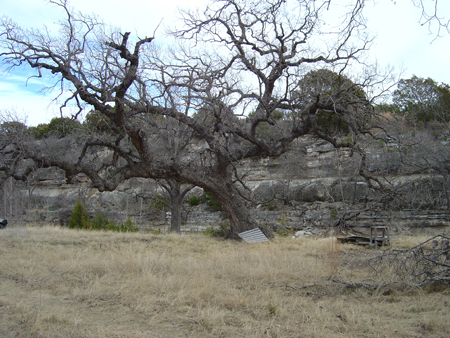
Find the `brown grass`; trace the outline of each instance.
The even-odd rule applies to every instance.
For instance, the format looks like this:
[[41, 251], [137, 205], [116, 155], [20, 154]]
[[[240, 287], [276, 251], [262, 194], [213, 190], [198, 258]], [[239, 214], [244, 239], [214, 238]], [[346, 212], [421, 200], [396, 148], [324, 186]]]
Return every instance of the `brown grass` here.
[[367, 270], [367, 258], [374, 256], [378, 251], [347, 245], [338, 245], [334, 239], [298, 239], [278, 238], [268, 243], [252, 244], [214, 239], [200, 235], [173, 235], [129, 234], [76, 231], [50, 227], [9, 228], [0, 231], [0, 337], [449, 337], [448, 309], [450, 304], [450, 292], [426, 293], [421, 291], [405, 294], [393, 289], [371, 292], [331, 282], [331, 278], [352, 282], [373, 282]]

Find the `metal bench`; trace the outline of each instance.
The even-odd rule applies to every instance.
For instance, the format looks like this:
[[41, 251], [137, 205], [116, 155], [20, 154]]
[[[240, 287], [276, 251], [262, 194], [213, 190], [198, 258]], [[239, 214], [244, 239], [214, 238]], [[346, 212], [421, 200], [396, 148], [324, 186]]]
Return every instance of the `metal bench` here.
[[242, 239], [247, 243], [253, 243], [264, 242], [269, 241], [269, 240], [259, 228], [254, 229], [243, 232], [237, 234]]

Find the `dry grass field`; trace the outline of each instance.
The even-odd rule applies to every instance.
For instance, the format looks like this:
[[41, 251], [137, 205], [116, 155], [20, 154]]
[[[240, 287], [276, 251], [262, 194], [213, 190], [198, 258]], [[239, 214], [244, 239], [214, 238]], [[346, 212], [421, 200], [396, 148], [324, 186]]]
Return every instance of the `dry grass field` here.
[[[113, 233], [77, 231], [51, 227], [12, 227], [0, 231], [0, 337], [276, 337], [450, 337], [450, 289], [434, 292], [418, 289], [403, 291], [389, 287], [371, 290], [349, 286], [336, 280], [352, 283], [377, 283], [376, 276], [372, 275], [366, 260], [382, 251], [340, 244], [331, 239], [304, 239], [278, 238], [268, 243], [253, 244], [215, 239], [201, 235], [157, 235], [138, 233]], [[405, 246], [412, 245], [422, 239], [410, 238], [396, 241], [392, 245]]]

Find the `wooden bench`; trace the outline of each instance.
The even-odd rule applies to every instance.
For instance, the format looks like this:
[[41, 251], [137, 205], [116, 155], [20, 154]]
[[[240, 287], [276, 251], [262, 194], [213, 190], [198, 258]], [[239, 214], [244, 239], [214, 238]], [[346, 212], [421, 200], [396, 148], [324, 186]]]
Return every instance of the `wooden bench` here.
[[377, 248], [378, 244], [381, 244], [381, 246], [389, 245], [390, 241], [389, 228], [386, 226], [371, 226], [370, 229], [370, 246]]
[[390, 240], [389, 229], [387, 226], [372, 226], [370, 228], [369, 237], [361, 236], [351, 236], [342, 238], [338, 238], [338, 241], [342, 243], [349, 243], [361, 245], [368, 245], [375, 248], [379, 246], [384, 246], [390, 244]]

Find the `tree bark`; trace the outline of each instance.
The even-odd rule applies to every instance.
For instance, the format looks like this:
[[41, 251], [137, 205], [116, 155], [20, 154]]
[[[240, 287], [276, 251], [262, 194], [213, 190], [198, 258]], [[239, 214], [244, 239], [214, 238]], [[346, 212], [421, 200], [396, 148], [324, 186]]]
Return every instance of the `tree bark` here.
[[195, 185], [190, 185], [182, 189], [182, 182], [177, 181], [173, 179], [167, 179], [163, 181], [165, 182], [159, 181], [159, 184], [165, 189], [169, 196], [170, 201], [171, 219], [170, 231], [180, 233], [181, 231], [181, 222], [182, 208], [183, 200], [186, 195]]
[[450, 176], [448, 173], [441, 171], [441, 174], [443, 178], [444, 182], [444, 187], [443, 185], [444, 191], [444, 192], [447, 204], [447, 211], [450, 212]]
[[179, 195], [171, 198], [170, 203], [172, 204], [170, 205], [171, 211], [171, 219], [170, 232], [175, 232], [180, 233], [181, 231], [181, 216], [182, 204], [182, 200]]
[[273, 230], [265, 226], [260, 226], [255, 222], [248, 209], [243, 198], [239, 196], [234, 196], [226, 193], [222, 193], [218, 198], [222, 205], [229, 218], [230, 222], [230, 234], [226, 237], [234, 238], [238, 238], [238, 233], [239, 233], [256, 228], [260, 228], [263, 233], [269, 238], [273, 238]]
[[234, 186], [232, 176], [230, 172], [223, 173], [222, 179], [218, 182], [216, 181], [213, 187], [209, 190], [220, 202], [230, 222], [230, 232], [227, 237], [232, 238], [239, 238], [236, 234], [259, 227], [267, 237], [269, 238], [273, 237], [273, 233], [268, 227], [260, 227], [258, 225], [251, 215], [247, 205], [248, 201], [240, 195]]

